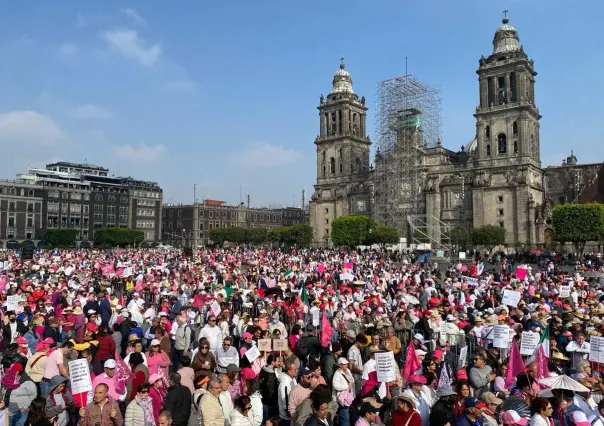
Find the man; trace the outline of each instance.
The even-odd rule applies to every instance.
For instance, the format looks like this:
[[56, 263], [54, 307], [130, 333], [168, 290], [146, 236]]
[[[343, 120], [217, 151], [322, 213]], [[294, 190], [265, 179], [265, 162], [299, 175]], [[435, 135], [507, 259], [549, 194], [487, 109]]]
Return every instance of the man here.
[[598, 403], [597, 409], [597, 413], [596, 413], [589, 418], [590, 421], [592, 426], [604, 426], [604, 399]]
[[277, 376], [277, 372], [281, 375], [280, 371], [276, 371], [280, 366], [280, 358], [274, 353], [270, 353], [267, 358], [267, 363], [261, 370], [259, 376], [259, 389], [261, 394], [263, 407], [263, 422], [279, 413], [278, 398], [279, 381]]
[[81, 426], [115, 426], [123, 424], [123, 419], [118, 405], [116, 401], [108, 395], [108, 386], [104, 383], [99, 383], [94, 389], [94, 393], [93, 402], [87, 405], [79, 410], [80, 418], [78, 425]]
[[138, 309], [139, 307], [144, 306], [144, 300], [140, 299], [140, 297], [139, 293], [135, 292], [127, 306], [127, 310], [130, 311], [134, 308]]
[[230, 424], [230, 420], [231, 414], [234, 410], [233, 401], [230, 394], [229, 389], [229, 379], [227, 375], [221, 373], [219, 376], [221, 387], [221, 391], [219, 395], [219, 400], [221, 404], [224, 417], [226, 420], [226, 425]]
[[356, 421], [355, 426], [369, 426], [375, 423], [377, 416], [380, 410], [374, 406], [369, 402], [363, 402], [359, 411], [360, 416], [358, 420]]
[[201, 399], [199, 406], [199, 414], [200, 426], [225, 426], [225, 419], [219, 397], [222, 391], [221, 381], [219, 377], [215, 376], [212, 376], [209, 381], [207, 387], [207, 391]]
[[216, 316], [212, 315], [208, 318], [208, 322], [200, 331], [200, 338], [205, 337], [208, 341], [210, 345], [210, 353], [215, 354], [218, 347], [221, 345], [223, 338], [220, 327], [216, 326]]
[[8, 324], [3, 326], [3, 332], [4, 352], [10, 343], [14, 343], [19, 335], [23, 335], [27, 332], [27, 328], [22, 321], [18, 320], [15, 311], [10, 311], [6, 314], [9, 320]]
[[282, 339], [287, 339], [288, 335], [287, 330], [283, 322], [280, 321], [278, 313], [274, 313], [269, 323], [268, 328], [269, 331], [272, 335], [276, 329], [280, 331], [280, 335]]
[[168, 411], [163, 411], [159, 414], [158, 421], [158, 426], [171, 426], [172, 424], [172, 417], [170, 412]]
[[278, 391], [278, 398], [279, 416], [283, 421], [286, 426], [290, 426], [291, 417], [288, 410], [290, 393], [293, 387], [297, 385], [296, 378], [297, 368], [295, 364], [289, 361], [285, 363], [284, 374], [281, 375]]
[[104, 362], [104, 373], [99, 375], [95, 377], [92, 383], [93, 390], [94, 388], [95, 390], [98, 385], [103, 384], [107, 387], [108, 394], [113, 400], [117, 401], [121, 401], [125, 400], [126, 396], [125, 387], [123, 395], [117, 392], [117, 386], [115, 374], [116, 363], [114, 359], [110, 359]]
[[66, 355], [73, 349], [74, 345], [72, 341], [67, 341], [61, 348], [54, 351], [48, 356], [45, 367], [44, 372], [40, 386], [41, 396], [46, 397], [49, 392], [49, 385], [52, 378], [58, 375], [60, 375], [69, 380], [69, 375], [67, 370], [64, 365], [64, 355]]
[[577, 369], [581, 360], [587, 360], [590, 350], [590, 343], [586, 341], [586, 337], [584, 333], [579, 333], [576, 338], [576, 341], [570, 341], [566, 347], [566, 352], [570, 355], [572, 362], [573, 368]]
[[469, 397], [464, 399], [465, 410], [464, 414], [456, 418], [455, 426], [483, 426], [485, 421], [482, 415], [482, 410], [486, 408], [486, 404], [473, 397]]
[[497, 398], [495, 394], [491, 392], [485, 392], [482, 396], [482, 400], [486, 405], [483, 412], [483, 416], [489, 426], [499, 426], [497, 418], [498, 407], [503, 403], [502, 399]]
[[174, 372], [170, 374], [170, 379], [172, 386], [166, 395], [163, 409], [170, 412], [172, 415], [172, 422], [174, 426], [187, 426], [190, 415], [191, 405], [191, 391], [185, 386], [181, 384], [181, 377], [179, 373]]
[[105, 297], [105, 293], [101, 291], [98, 294], [98, 299], [100, 300], [99, 309], [100, 309], [101, 325], [108, 327], [112, 315], [112, 311], [110, 301]]
[[[179, 359], [184, 356], [188, 356], [190, 346], [191, 342], [191, 331], [190, 327], [186, 323], [185, 318], [181, 315], [179, 315], [176, 320], [177, 327], [174, 333], [174, 344], [172, 364], [173, 369], [175, 372], [178, 368]], [[174, 418], [172, 422], [175, 422]]]
[[129, 362], [131, 354], [136, 353], [140, 353], [142, 356], [144, 365], [148, 367], [147, 358], [144, 352], [143, 351], [142, 341], [141, 340], [137, 338], [137, 339], [131, 341], [131, 346], [133, 349], [124, 359], [125, 363], [130, 367], [130, 363]]
[[333, 342], [331, 345], [331, 353], [327, 355], [325, 363], [325, 382], [331, 386], [333, 380], [333, 376], [338, 367], [337, 363], [337, 359], [342, 356], [342, 345], [338, 342]]
[[217, 348], [215, 354], [216, 362], [217, 366], [216, 370], [221, 373], [227, 373], [227, 367], [232, 364], [239, 366], [239, 362], [240, 358], [237, 350], [232, 344], [232, 338], [228, 336], [224, 338], [222, 346]]
[[318, 382], [313, 376], [313, 372], [308, 368], [304, 368], [299, 376], [297, 385], [293, 387], [290, 393], [288, 403], [288, 409], [291, 419], [291, 423], [295, 423], [296, 419], [296, 409], [301, 402], [308, 397]]
[[355, 343], [349, 349], [347, 358], [349, 362], [349, 368], [353, 375], [355, 382], [355, 395], [359, 397], [362, 385], [363, 363], [363, 359], [361, 353], [363, 349], [367, 344], [367, 337], [363, 334], [358, 334], [355, 339]]

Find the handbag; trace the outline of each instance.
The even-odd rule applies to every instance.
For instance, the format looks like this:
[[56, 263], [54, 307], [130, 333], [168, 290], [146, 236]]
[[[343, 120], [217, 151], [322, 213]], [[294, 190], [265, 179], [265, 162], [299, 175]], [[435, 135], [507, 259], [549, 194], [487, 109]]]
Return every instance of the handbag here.
[[[351, 405], [354, 398], [354, 393], [352, 389], [348, 389], [344, 391], [337, 392], [336, 398], [339, 405], [344, 407], [348, 407]], [[346, 376], [345, 374], [340, 372], [340, 373], [349, 385], [351, 383], [350, 382]]]

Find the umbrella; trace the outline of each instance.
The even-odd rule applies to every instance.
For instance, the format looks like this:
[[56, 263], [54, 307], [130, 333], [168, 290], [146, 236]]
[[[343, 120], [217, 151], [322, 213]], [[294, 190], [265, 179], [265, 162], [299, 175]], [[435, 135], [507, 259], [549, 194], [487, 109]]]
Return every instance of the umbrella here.
[[504, 399], [501, 409], [502, 412], [512, 410], [516, 411], [520, 417], [529, 418], [531, 417], [531, 411], [529, 405], [522, 399], [512, 396], [510, 396]]
[[403, 297], [409, 304], [420, 304], [419, 300], [414, 296], [407, 294], [403, 295]]
[[550, 377], [539, 380], [539, 383], [552, 389], [556, 389], [569, 390], [575, 392], [590, 392], [590, 390], [575, 380], [569, 377], [564, 375], [559, 375], [561, 376]]
[[279, 287], [271, 287], [273, 288], [269, 288], [264, 291], [264, 295], [267, 296], [275, 294], [278, 295], [281, 293], [283, 293], [283, 289]]

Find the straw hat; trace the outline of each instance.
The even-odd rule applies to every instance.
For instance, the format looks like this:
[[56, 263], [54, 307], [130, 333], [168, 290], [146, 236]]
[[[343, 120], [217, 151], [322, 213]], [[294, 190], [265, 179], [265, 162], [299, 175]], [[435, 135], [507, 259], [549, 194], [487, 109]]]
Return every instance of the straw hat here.
[[567, 361], [570, 359], [566, 357], [561, 353], [562, 352], [556, 351], [551, 354], [551, 359], [554, 360]]

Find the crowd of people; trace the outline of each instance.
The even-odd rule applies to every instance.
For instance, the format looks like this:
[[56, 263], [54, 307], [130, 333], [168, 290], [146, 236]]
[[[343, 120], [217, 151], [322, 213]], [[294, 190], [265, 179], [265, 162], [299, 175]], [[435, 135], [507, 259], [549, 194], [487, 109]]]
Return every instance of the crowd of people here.
[[38, 251], [32, 260], [22, 260], [18, 251], [0, 251], [0, 289], [2, 333], [0, 420], [11, 426], [153, 426], [333, 426], [494, 426], [505, 425], [560, 426], [604, 426], [604, 389], [600, 361], [604, 362], [604, 269], [599, 254], [574, 257], [572, 266], [563, 265], [558, 255], [539, 253], [533, 265], [516, 263], [516, 253], [498, 253], [485, 259], [480, 253], [469, 253], [471, 261], [444, 263], [425, 255], [379, 250], [294, 249], [290, 250], [234, 248], [194, 250], [192, 258], [173, 248], [74, 250]]

